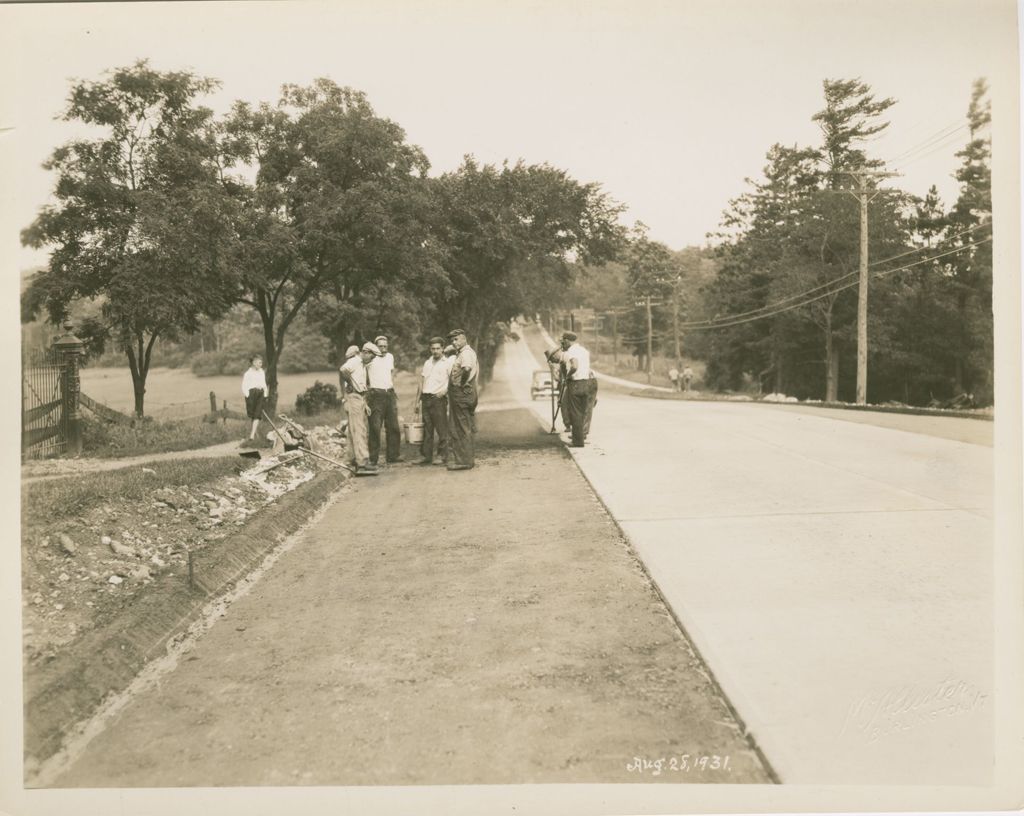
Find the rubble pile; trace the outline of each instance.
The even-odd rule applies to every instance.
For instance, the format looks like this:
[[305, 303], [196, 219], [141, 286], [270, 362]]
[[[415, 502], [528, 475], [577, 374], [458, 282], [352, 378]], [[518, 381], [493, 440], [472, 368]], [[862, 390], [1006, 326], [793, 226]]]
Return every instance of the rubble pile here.
[[[252, 477], [249, 473], [273, 461], [266, 457], [239, 475], [195, 485], [157, 486], [142, 499], [115, 499], [84, 510], [79, 517], [23, 530], [23, 618], [24, 654], [27, 662], [52, 658], [60, 648], [100, 622], [115, 614], [132, 596], [154, 582], [186, 575], [189, 552], [200, 551], [207, 542], [223, 539], [245, 524], [247, 520], [332, 465], [305, 454], [293, 460]], [[314, 428], [309, 435], [316, 451], [344, 462], [344, 440], [336, 437], [336, 428]]]
[[344, 462], [347, 454], [347, 446], [344, 433], [334, 427], [326, 426], [320, 426], [307, 430], [307, 436], [312, 445], [311, 450], [338, 461]]

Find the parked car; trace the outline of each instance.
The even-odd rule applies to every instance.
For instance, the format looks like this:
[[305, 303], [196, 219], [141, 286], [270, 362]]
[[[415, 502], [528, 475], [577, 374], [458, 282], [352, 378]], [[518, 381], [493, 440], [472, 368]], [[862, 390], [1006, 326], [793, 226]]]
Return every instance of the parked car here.
[[536, 399], [539, 397], [551, 397], [555, 392], [550, 370], [545, 369], [541, 370], [536, 370], [533, 372], [531, 388], [531, 399]]

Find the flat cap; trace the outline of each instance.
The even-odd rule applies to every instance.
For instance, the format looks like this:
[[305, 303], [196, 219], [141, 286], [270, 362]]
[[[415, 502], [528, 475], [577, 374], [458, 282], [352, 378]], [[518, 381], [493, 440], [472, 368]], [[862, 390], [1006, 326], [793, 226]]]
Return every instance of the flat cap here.
[[447, 335], [449, 339], [453, 339], [457, 336], [462, 335], [466, 335], [466, 330], [457, 328], [450, 331]]
[[378, 343], [382, 340], [386, 341], [388, 340], [387, 336], [383, 335], [379, 335], [381, 336], [377, 336], [374, 340], [374, 343]]
[[367, 351], [371, 352], [376, 356], [381, 356], [381, 352], [378, 346], [371, 342], [366, 342], [362, 347], [361, 351]]
[[578, 339], [577, 334], [571, 331], [564, 331], [561, 336], [563, 340], [567, 340], [571, 342], [575, 342]]
[[355, 345], [350, 345], [345, 352], [345, 359], [349, 359], [359, 353], [359, 347]]

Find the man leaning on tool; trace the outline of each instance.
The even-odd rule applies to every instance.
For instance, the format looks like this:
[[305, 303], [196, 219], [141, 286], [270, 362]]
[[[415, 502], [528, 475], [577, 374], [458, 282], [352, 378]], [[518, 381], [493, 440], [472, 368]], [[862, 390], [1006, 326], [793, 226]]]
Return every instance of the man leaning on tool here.
[[388, 338], [382, 335], [375, 338], [374, 345], [379, 349], [379, 353], [368, 367], [369, 389], [368, 398], [371, 411], [369, 435], [369, 463], [377, 466], [381, 445], [382, 426], [386, 437], [385, 446], [386, 461], [390, 463], [402, 461], [400, 431], [397, 406], [397, 397], [393, 384], [394, 358], [388, 351]]
[[450, 370], [453, 360], [444, 355], [444, 340], [440, 337], [433, 337], [430, 341], [430, 356], [425, 362], [422, 369], [421, 392], [421, 411], [423, 419], [423, 437], [420, 450], [422, 459], [416, 464], [432, 464], [434, 455], [434, 436], [437, 435], [437, 457], [446, 463], [448, 456], [447, 444], [448, 440], [448, 391]]
[[474, 467], [474, 435], [476, 431], [475, 412], [477, 401], [477, 381], [479, 370], [477, 356], [468, 343], [465, 331], [461, 329], [453, 329], [448, 336], [456, 351], [450, 370], [448, 395], [449, 407], [448, 470], [464, 470]]
[[577, 342], [577, 335], [572, 332], [564, 332], [562, 336], [563, 353], [562, 358], [565, 365], [568, 379], [566, 392], [568, 396], [565, 405], [568, 409], [568, 418], [571, 429], [571, 447], [583, 447], [589, 428], [593, 406], [596, 401], [596, 381], [593, 377], [590, 367], [590, 352]]
[[345, 409], [348, 417], [346, 432], [349, 464], [356, 470], [356, 475], [369, 475], [377, 472], [377, 468], [369, 463], [369, 438], [368, 419], [369, 407], [366, 401], [368, 387], [367, 368], [378, 353], [377, 347], [371, 343], [366, 343], [360, 351], [356, 346], [349, 347], [346, 353], [346, 362], [340, 367], [339, 374], [343, 384]]

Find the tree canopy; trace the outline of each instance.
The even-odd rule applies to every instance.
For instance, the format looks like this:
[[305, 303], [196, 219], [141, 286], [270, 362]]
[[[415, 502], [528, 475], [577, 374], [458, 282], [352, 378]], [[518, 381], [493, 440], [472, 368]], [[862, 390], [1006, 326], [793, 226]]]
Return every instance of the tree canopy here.
[[125, 351], [134, 380], [136, 414], [143, 415], [145, 387], [153, 346], [158, 339], [196, 330], [200, 316], [216, 317], [229, 308], [237, 293], [237, 279], [230, 259], [234, 251], [233, 206], [218, 180], [210, 110], [196, 104], [197, 98], [215, 88], [215, 81], [184, 72], [158, 72], [144, 61], [110, 72], [104, 80], [74, 82], [63, 119], [97, 126], [97, 138], [77, 140], [56, 149], [45, 166], [57, 175], [54, 193], [58, 204], [45, 207], [21, 237], [28, 246], [53, 246], [47, 268], [35, 276], [24, 300], [27, 316], [45, 308], [57, 322], [75, 299], [100, 299], [107, 331]]

